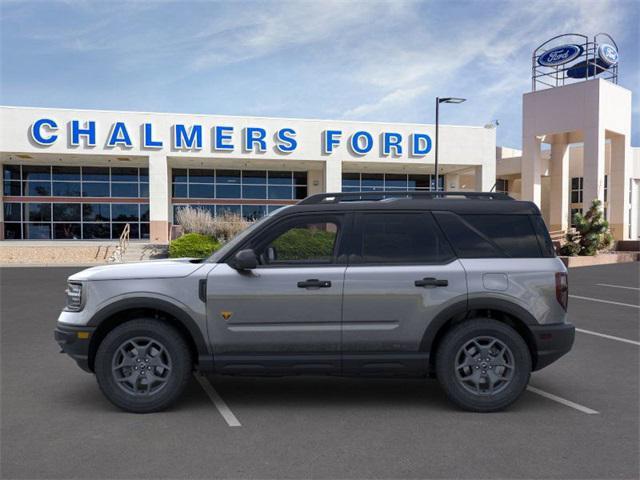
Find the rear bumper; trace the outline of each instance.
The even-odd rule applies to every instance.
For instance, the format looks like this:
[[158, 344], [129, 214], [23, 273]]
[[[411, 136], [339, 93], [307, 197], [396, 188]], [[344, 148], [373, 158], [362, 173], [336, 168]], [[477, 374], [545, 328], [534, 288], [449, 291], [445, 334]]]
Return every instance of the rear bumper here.
[[530, 327], [536, 344], [537, 358], [533, 370], [539, 370], [549, 365], [570, 351], [574, 342], [575, 332], [575, 328], [572, 324], [566, 323], [554, 324], [535, 326]]
[[80, 368], [88, 372], [92, 372], [89, 366], [89, 348], [91, 337], [95, 329], [91, 327], [67, 325], [58, 323], [54, 331], [54, 339], [61, 348], [61, 353], [66, 353], [77, 363]]

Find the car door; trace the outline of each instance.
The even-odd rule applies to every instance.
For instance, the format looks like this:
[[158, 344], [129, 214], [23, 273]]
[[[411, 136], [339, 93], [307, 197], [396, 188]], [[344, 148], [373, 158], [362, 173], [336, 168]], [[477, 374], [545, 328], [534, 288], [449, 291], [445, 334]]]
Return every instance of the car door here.
[[429, 212], [411, 211], [360, 212], [355, 219], [355, 236], [356, 240], [345, 276], [343, 307], [343, 369], [345, 373], [406, 374], [423, 373], [428, 365], [428, 352], [421, 350], [421, 344], [430, 321], [446, 308], [459, 304], [466, 307], [467, 288], [465, 271]]
[[284, 218], [241, 247], [254, 249], [259, 259], [259, 267], [248, 271], [237, 271], [227, 264], [217, 265], [209, 275], [207, 283], [207, 300], [209, 335], [213, 348], [216, 367], [221, 372], [293, 373], [298, 372], [332, 373], [340, 371], [341, 313], [343, 284], [346, 265], [338, 260], [346, 220], [343, 214], [310, 214]]

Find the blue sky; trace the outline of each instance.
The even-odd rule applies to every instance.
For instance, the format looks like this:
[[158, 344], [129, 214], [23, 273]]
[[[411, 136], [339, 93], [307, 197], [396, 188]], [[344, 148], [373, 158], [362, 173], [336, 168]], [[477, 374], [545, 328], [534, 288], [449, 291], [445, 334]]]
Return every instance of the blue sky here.
[[640, 47], [639, 42], [640, 4], [637, 0], [487, 1], [310, 1], [284, 2], [274, 1], [150, 1], [132, 2], [73, 0], [61, 1], [26, 1], [0, 0], [1, 76], [0, 103], [5, 105], [337, 119], [433, 123], [435, 95], [468, 97], [466, 104], [445, 106], [441, 114], [442, 123], [480, 125], [499, 119], [498, 144], [519, 147], [521, 143], [521, 94], [530, 90], [531, 51], [539, 44], [558, 33], [575, 32], [591, 35], [602, 31], [612, 34], [620, 48], [620, 84], [634, 91], [634, 145], [640, 145]]

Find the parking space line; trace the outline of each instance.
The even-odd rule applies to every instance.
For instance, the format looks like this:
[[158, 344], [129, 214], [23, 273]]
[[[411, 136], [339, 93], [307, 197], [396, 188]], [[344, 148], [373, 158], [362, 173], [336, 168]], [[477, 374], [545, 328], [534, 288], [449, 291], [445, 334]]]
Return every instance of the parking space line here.
[[629, 304], [607, 300], [585, 297], [574, 295], [569, 295], [570, 298], [574, 298], [577, 299], [590, 301], [611, 304], [629, 307], [633, 308], [640, 309], [640, 305]]
[[194, 375], [204, 390], [228, 425], [230, 427], [241, 427], [241, 424], [237, 418], [224, 401], [205, 376], [198, 372], [194, 372]]
[[576, 331], [579, 332], [596, 336], [609, 339], [618, 341], [635, 345], [640, 346], [640, 342], [615, 336], [600, 333], [582, 329], [576, 328]]
[[595, 414], [599, 414], [599, 412], [584, 406], [565, 399], [555, 395], [536, 388], [529, 385], [527, 388], [531, 392], [564, 405], [579, 411], [583, 413], [591, 415]]
[[596, 286], [602, 286], [614, 288], [626, 289], [640, 291], [640, 288], [636, 287], [623, 286], [619, 285], [607, 284], [601, 283], [597, 283]]

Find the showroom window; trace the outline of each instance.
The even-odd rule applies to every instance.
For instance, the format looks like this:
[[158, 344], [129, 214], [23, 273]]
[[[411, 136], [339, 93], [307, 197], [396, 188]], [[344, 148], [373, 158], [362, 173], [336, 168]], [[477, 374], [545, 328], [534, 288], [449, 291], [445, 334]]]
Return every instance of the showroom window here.
[[[134, 239], [149, 238], [148, 176], [148, 168], [127, 167], [57, 166], [23, 165], [3, 165], [4, 219], [4, 239], [117, 239], [128, 222], [131, 227], [130, 237]], [[10, 197], [43, 197], [41, 202], [33, 199], [16, 198], [14, 202]]]
[[[435, 175], [425, 174], [394, 174], [372, 173], [343, 173], [342, 178], [342, 192], [370, 191], [383, 190], [410, 191], [414, 190], [431, 191], [436, 191], [435, 179]], [[444, 175], [438, 175], [438, 191], [444, 191]]]

